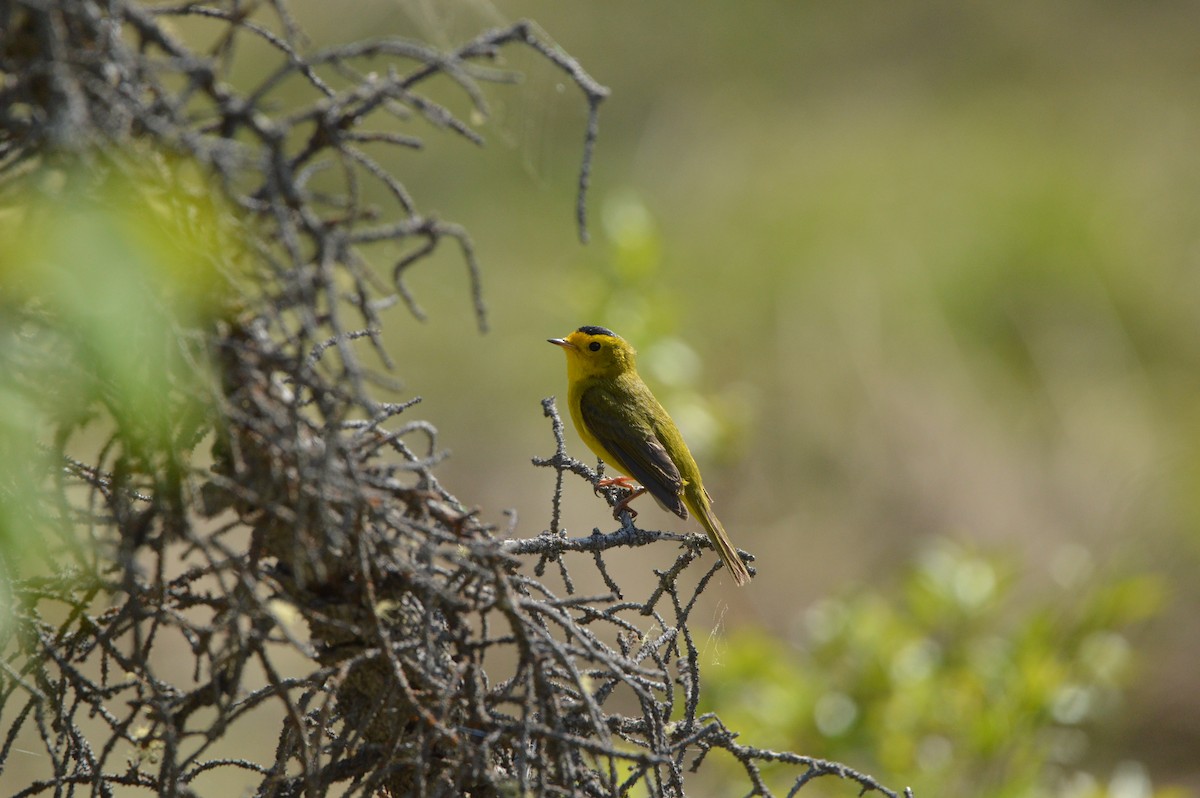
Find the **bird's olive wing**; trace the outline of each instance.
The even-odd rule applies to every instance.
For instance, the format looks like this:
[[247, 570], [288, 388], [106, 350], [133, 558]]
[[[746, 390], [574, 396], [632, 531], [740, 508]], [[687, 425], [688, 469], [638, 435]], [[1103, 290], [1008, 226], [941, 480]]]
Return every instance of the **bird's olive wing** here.
[[636, 412], [623, 405], [606, 389], [600, 386], [592, 386], [580, 396], [580, 414], [585, 426], [616, 462], [610, 463], [636, 480], [663, 506], [683, 518], [687, 518], [687, 510], [681, 498], [683, 482], [679, 471], [669, 454], [648, 423], [636, 416]]

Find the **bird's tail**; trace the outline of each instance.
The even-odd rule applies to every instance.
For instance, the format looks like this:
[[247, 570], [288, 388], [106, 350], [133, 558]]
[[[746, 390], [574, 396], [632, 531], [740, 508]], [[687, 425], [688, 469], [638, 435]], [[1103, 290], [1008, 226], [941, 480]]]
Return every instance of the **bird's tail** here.
[[751, 577], [747, 568], [735, 550], [721, 523], [712, 510], [702, 487], [694, 497], [689, 490], [685, 496], [686, 502], [706, 531], [711, 542], [738, 586], [743, 586], [749, 582]]

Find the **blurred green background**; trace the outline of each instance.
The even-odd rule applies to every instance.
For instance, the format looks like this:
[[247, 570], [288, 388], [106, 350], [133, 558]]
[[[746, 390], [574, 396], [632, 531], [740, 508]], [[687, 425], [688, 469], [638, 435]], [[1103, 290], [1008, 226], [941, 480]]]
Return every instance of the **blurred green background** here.
[[[610, 326], [640, 347], [644, 374], [686, 433], [733, 542], [757, 556], [758, 578], [744, 591], [718, 577], [695, 618], [715, 631], [705, 643], [708, 702], [750, 743], [839, 760], [920, 795], [1192, 795], [1200, 793], [1200, 579], [1200, 46], [1200, 4], [1178, 2], [841, 4], [503, 0], [366, 0], [352, 5], [298, 0], [296, 17], [318, 46], [385, 34], [419, 39], [449, 50], [486, 29], [528, 16], [613, 93], [602, 108], [590, 203], [592, 243], [578, 244], [572, 207], [586, 110], [577, 89], [543, 59], [510, 45], [497, 64], [525, 75], [521, 84], [488, 86], [491, 117], [473, 118], [463, 94], [447, 82], [434, 93], [485, 135], [484, 149], [416, 120], [400, 131], [425, 137], [424, 151], [371, 151], [406, 184], [423, 211], [466, 226], [480, 256], [491, 332], [475, 331], [465, 266], [452, 245], [413, 268], [408, 280], [429, 321], [392, 310], [386, 332], [402, 380], [453, 455], [437, 471], [445, 486], [499, 527], [530, 537], [548, 526], [554, 474], [529, 462], [554, 450], [539, 399], [566, 393], [562, 355], [543, 341], [586, 323]], [[569, 482], [563, 520], [572, 536], [613, 528], [610, 513], [583, 482]], [[678, 553], [668, 546], [611, 558], [623, 585], [647, 585]], [[695, 795], [741, 794], [732, 763], [726, 775], [689, 785]], [[273, 56], [249, 48], [236, 66], [247, 79], [274, 67]], [[694, 530], [646, 503], [638, 520], [645, 527]], [[814, 784], [801, 794], [846, 795], [850, 784]], [[206, 22], [194, 21], [180, 32], [203, 41]], [[572, 454], [591, 462], [571, 430]], [[587, 557], [570, 563], [586, 583]]]
[[[484, 152], [450, 136], [429, 135], [427, 150], [391, 160], [424, 209], [468, 226], [483, 263], [491, 333], [472, 332], [464, 269], [450, 249], [412, 274], [412, 288], [431, 316], [423, 325], [398, 312], [390, 329], [405, 381], [454, 454], [439, 471], [446, 484], [495, 523], [532, 536], [548, 524], [552, 475], [527, 466], [553, 446], [537, 400], [565, 392], [562, 356], [541, 341], [585, 323], [608, 324], [639, 346], [646, 374], [691, 441], [734, 542], [758, 556], [759, 578], [740, 592], [725, 580], [707, 594], [713, 707], [736, 717], [743, 741], [837, 758], [928, 794], [1136, 796], [1200, 791], [1200, 580], [1200, 403], [1200, 6], [1190, 3], [835, 4], [674, 2], [361, 3], [353, 17], [313, 2], [300, 17], [332, 40], [388, 32], [455, 46], [484, 28], [528, 16], [613, 92], [603, 106], [590, 205], [593, 243], [577, 244], [571, 206], [584, 119], [582, 98], [557, 70], [515, 47], [503, 51], [500, 65], [526, 73], [521, 85], [492, 87]], [[569, 486], [565, 522], [574, 535], [612, 527], [605, 507], [581, 484]], [[673, 550], [616, 560], [627, 575], [670, 564]], [[981, 685], [979, 654], [1002, 649], [1005, 676]], [[650, 528], [679, 526], [649, 505], [638, 520]], [[832, 631], [818, 621], [832, 605], [842, 622]], [[923, 690], [902, 678], [913, 656]], [[943, 596], [946, 605], [912, 602], [921, 591]], [[462, 97], [447, 89], [445, 102], [466, 114]], [[986, 714], [989, 730], [967, 728]]]

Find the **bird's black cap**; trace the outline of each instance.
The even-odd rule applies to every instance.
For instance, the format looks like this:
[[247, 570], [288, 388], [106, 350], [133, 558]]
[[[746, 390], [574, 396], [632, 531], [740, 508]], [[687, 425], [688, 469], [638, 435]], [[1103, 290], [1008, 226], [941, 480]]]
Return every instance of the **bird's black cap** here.
[[591, 335], [603, 335], [613, 337], [619, 337], [616, 333], [604, 327], [596, 326], [582, 326], [576, 331]]

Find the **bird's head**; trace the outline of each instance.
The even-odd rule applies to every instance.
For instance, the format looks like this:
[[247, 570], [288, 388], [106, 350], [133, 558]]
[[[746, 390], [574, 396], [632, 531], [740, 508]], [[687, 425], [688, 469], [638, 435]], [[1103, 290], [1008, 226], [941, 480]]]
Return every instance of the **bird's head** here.
[[554, 338], [547, 341], [561, 347], [566, 354], [568, 365], [568, 379], [573, 380], [594, 376], [616, 376], [634, 369], [636, 352], [630, 344], [607, 328], [595, 326], [582, 326], [564, 338]]

